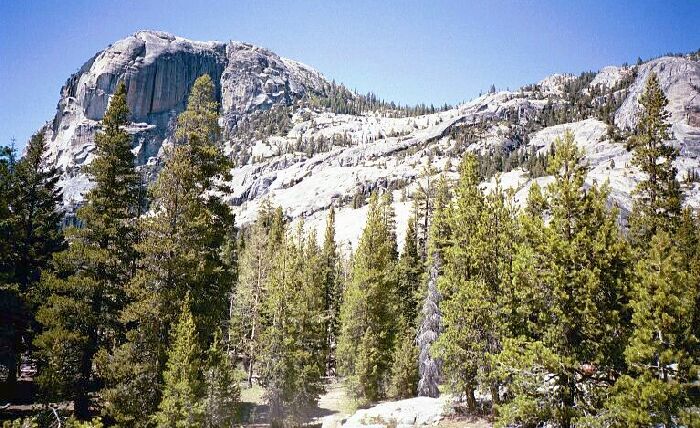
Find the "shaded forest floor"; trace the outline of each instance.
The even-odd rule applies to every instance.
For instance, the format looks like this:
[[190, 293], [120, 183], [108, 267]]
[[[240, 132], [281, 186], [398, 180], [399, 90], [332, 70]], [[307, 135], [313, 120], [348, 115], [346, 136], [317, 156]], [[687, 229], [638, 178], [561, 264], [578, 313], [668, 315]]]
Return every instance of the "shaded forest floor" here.
[[[325, 386], [326, 391], [319, 399], [317, 405], [306, 410], [305, 415], [305, 425], [309, 427], [338, 427], [358, 410], [356, 403], [346, 392], [341, 382], [334, 378], [329, 378]], [[248, 388], [246, 383], [241, 383], [241, 402], [240, 413], [242, 425], [249, 427], [269, 427], [268, 407], [265, 403], [264, 388], [258, 385]], [[15, 396], [11, 406], [4, 400], [0, 405], [0, 421], [29, 416], [45, 408], [42, 404], [34, 402], [36, 398], [36, 388], [30, 376], [25, 375], [20, 380], [19, 387], [20, 391], [19, 397]], [[461, 416], [448, 416], [434, 426], [441, 428], [489, 428], [493, 425], [485, 419]], [[72, 407], [70, 402], [55, 403], [51, 406], [62, 412], [70, 412]], [[95, 408], [95, 416], [100, 412]]]
[[[320, 397], [316, 406], [307, 410], [306, 426], [315, 427], [341, 427], [343, 422], [359, 410], [354, 400], [348, 396], [341, 382], [332, 378], [326, 384], [326, 392]], [[247, 385], [241, 385], [241, 411], [242, 421], [245, 426], [268, 427], [268, 409], [265, 404], [264, 389], [257, 384], [248, 389]], [[490, 428], [494, 425], [485, 418], [453, 415], [446, 417], [434, 426], [440, 428]]]
[[[351, 398], [347, 396], [341, 383], [333, 379], [329, 379], [326, 385], [326, 391], [319, 399], [317, 405], [306, 410], [306, 417], [307, 423], [311, 426], [321, 426], [324, 420], [331, 419], [340, 423], [349, 416], [353, 414], [356, 409], [354, 402]], [[250, 388], [242, 385], [241, 390], [241, 420], [248, 426], [267, 426], [268, 420], [268, 408], [265, 403], [264, 388], [258, 385], [254, 385]]]

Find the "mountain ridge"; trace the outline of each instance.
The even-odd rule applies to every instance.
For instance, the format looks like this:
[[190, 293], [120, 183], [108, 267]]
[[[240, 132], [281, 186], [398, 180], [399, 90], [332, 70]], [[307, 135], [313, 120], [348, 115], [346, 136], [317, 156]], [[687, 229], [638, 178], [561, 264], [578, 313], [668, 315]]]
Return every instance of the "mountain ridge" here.
[[[608, 66], [593, 74], [555, 74], [518, 90], [490, 92], [453, 108], [416, 115], [387, 107], [347, 115], [347, 104], [366, 102], [305, 64], [281, 57], [267, 49], [241, 42], [199, 42], [156, 31], [140, 31], [109, 46], [84, 64], [63, 86], [56, 115], [46, 131], [51, 162], [63, 168], [64, 203], [69, 210], [77, 206], [90, 183], [79, 168], [90, 161], [94, 135], [117, 81], [126, 81], [133, 123], [128, 130], [134, 137], [134, 149], [138, 164], [155, 172], [163, 160], [163, 148], [171, 144], [175, 117], [183, 108], [190, 85], [199, 74], [209, 73], [215, 82], [225, 139], [224, 150], [236, 163], [231, 184], [234, 192], [222, 196], [234, 208], [242, 225], [252, 220], [262, 199], [269, 197], [293, 219], [305, 219], [311, 227], [320, 227], [325, 210], [334, 204], [339, 210], [339, 231], [346, 220], [347, 239], [353, 246], [363, 224], [362, 207], [367, 194], [378, 187], [395, 191], [398, 229], [405, 227], [410, 207], [410, 194], [427, 164], [439, 170], [452, 163], [451, 173], [464, 151], [474, 151], [486, 159], [530, 156], [530, 152], [544, 156], [552, 140], [566, 129], [574, 130], [578, 144], [586, 150], [590, 164], [589, 183], [610, 180], [613, 201], [625, 211], [631, 206], [631, 191], [640, 175], [628, 165], [629, 155], [614, 135], [617, 128], [622, 134], [636, 123], [638, 112], [637, 100], [649, 73], [656, 72], [669, 99], [673, 142], [682, 152], [677, 162], [680, 180], [700, 166], [700, 64], [695, 56], [663, 57], [635, 66]], [[546, 177], [537, 178], [523, 165], [505, 168], [501, 164], [503, 187], [512, 187], [518, 200], [534, 181], [546, 182]], [[689, 205], [700, 206], [700, 194], [694, 182], [685, 187]], [[493, 179], [486, 176], [485, 188]]]

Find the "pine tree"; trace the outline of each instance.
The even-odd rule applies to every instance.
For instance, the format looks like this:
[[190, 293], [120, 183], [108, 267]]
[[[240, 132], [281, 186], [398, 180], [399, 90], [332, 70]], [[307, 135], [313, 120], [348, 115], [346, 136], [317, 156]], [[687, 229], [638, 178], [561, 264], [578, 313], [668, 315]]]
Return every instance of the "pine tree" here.
[[14, 215], [13, 228], [15, 232], [14, 241], [16, 259], [15, 282], [19, 284], [21, 292], [26, 292], [30, 285], [37, 282], [41, 272], [49, 263], [52, 254], [62, 247], [63, 237], [59, 228], [62, 217], [59, 207], [63, 195], [57, 185], [60, 176], [58, 168], [48, 165], [45, 158], [47, 148], [43, 133], [39, 132], [30, 139], [25, 154], [16, 164], [11, 185], [13, 189], [13, 200], [9, 203]]
[[380, 201], [377, 195], [373, 194], [370, 199], [367, 222], [354, 257], [351, 281], [346, 289], [341, 310], [341, 331], [338, 348], [339, 367], [341, 375], [346, 376], [346, 382], [352, 395], [364, 402], [372, 402], [385, 395], [387, 379], [390, 371], [395, 327], [393, 318], [395, 285], [394, 267], [396, 260], [396, 244], [391, 227], [392, 222], [390, 209], [387, 205], [387, 197]]
[[296, 338], [296, 347], [288, 365], [298, 371], [295, 382], [291, 385], [289, 393], [292, 397], [286, 406], [292, 409], [292, 414], [297, 416], [306, 416], [305, 411], [316, 404], [319, 396], [323, 391], [322, 377], [325, 372], [325, 363], [324, 352], [326, 348], [325, 321], [324, 313], [325, 307], [324, 262], [321, 248], [317, 245], [318, 239], [314, 231], [304, 236], [302, 223], [298, 228], [296, 241], [297, 253], [301, 259], [300, 269], [297, 282], [293, 309], [288, 315], [294, 328], [292, 336]]
[[10, 147], [0, 146], [0, 239], [0, 279], [0, 283], [6, 284], [10, 282], [10, 278], [13, 271], [11, 244], [11, 234], [12, 232], [10, 203], [12, 199], [12, 177], [14, 166], [14, 149]]
[[176, 143], [166, 154], [166, 163], [153, 186], [151, 206], [154, 214], [146, 217], [141, 222], [142, 237], [137, 247], [141, 255], [136, 273], [126, 290], [131, 301], [122, 313], [121, 320], [129, 329], [126, 342], [106, 358], [105, 373], [110, 376], [109, 387], [104, 393], [108, 413], [125, 425], [143, 425], [160, 399], [162, 384], [160, 378], [166, 362], [167, 350], [162, 338], [167, 337], [178, 316], [180, 303], [188, 292], [191, 298], [190, 308], [197, 327], [200, 348], [205, 349], [211, 341], [214, 333], [224, 324], [228, 314], [227, 294], [230, 290], [233, 275], [224, 251], [234, 228], [234, 220], [229, 208], [216, 196], [221, 189], [216, 179], [226, 177], [229, 164], [221, 151], [213, 81], [205, 74], [195, 81], [185, 111], [179, 116], [176, 131]]
[[197, 331], [194, 319], [189, 308], [190, 302], [189, 293], [182, 304], [179, 318], [172, 331], [171, 345], [169, 349], [166, 367], [163, 374], [163, 393], [157, 412], [153, 418], [156, 424], [160, 428], [203, 426], [205, 408], [202, 401], [204, 387], [201, 370], [201, 361], [202, 354], [197, 336]]
[[326, 372], [330, 374], [335, 368], [335, 350], [339, 328], [340, 318], [340, 308], [342, 297], [342, 293], [341, 282], [339, 276], [339, 263], [338, 252], [335, 237], [335, 211], [332, 205], [327, 216], [322, 253], [324, 274], [324, 309], [326, 313], [326, 349], [327, 357]]
[[219, 334], [216, 334], [209, 349], [206, 354], [206, 364], [204, 368], [204, 376], [205, 394], [203, 399], [204, 423], [204, 428], [227, 428], [233, 426], [238, 416], [238, 405], [240, 398], [240, 390], [234, 367], [230, 358], [225, 351], [222, 343], [219, 338]]
[[299, 224], [295, 239], [284, 237], [276, 252], [275, 267], [268, 278], [268, 292], [264, 305], [266, 319], [270, 320], [261, 335], [261, 382], [266, 388], [266, 397], [270, 410], [270, 418], [274, 426], [287, 422], [298, 424], [317, 400], [323, 388], [321, 381], [325, 366], [325, 341], [323, 265], [321, 254], [314, 234], [304, 237], [303, 225]]
[[483, 214], [484, 198], [479, 186], [478, 166], [476, 157], [468, 153], [460, 164], [460, 178], [455, 190], [455, 199], [450, 210], [449, 225], [451, 239], [444, 251], [445, 265], [445, 274], [439, 284], [443, 299], [440, 306], [444, 329], [435, 345], [443, 364], [444, 374], [453, 390], [466, 398], [468, 408], [472, 411], [476, 410], [475, 394], [477, 387], [477, 377], [481, 359], [485, 352], [483, 348], [485, 331], [490, 328], [488, 315], [494, 308], [481, 306], [490, 304], [490, 300], [483, 300], [485, 289], [483, 280], [478, 276], [480, 259], [486, 244], [481, 238], [483, 234], [480, 225]]
[[266, 299], [267, 293], [267, 279], [273, 267], [272, 262], [281, 242], [278, 229], [283, 228], [285, 224], [276, 218], [271, 202], [267, 198], [262, 204], [255, 222], [251, 228], [240, 260], [240, 275], [234, 294], [230, 321], [231, 341], [237, 355], [241, 355], [247, 368], [248, 387], [252, 387], [252, 381], [260, 346], [260, 334], [264, 328], [263, 311], [263, 303]]
[[[88, 412], [88, 394], [92, 389], [94, 358], [100, 348], [109, 348], [121, 340], [123, 333], [118, 321], [119, 313], [125, 302], [124, 286], [132, 275], [135, 256], [134, 246], [137, 232], [134, 225], [138, 207], [138, 192], [139, 178], [134, 166], [134, 157], [131, 151], [131, 136], [123, 129], [128, 123], [129, 110], [127, 105], [125, 85], [120, 82], [102, 121], [103, 131], [95, 136], [95, 158], [85, 169], [95, 186], [86, 194], [84, 206], [78, 210], [78, 218], [83, 227], [66, 232], [70, 247], [54, 257], [54, 271], [42, 277], [43, 294], [48, 295], [37, 314], [37, 320], [44, 325], [44, 332], [35, 339], [38, 351], [40, 375], [37, 379], [47, 393], [56, 397], [73, 396], [76, 416], [85, 417]], [[74, 363], [76, 367], [61, 367], [60, 362]]]
[[609, 412], [606, 416], [613, 425], [636, 427], [661, 425], [676, 426], [686, 407], [697, 406], [697, 397], [691, 402], [693, 385], [697, 380], [700, 363], [697, 358], [698, 339], [693, 321], [697, 318], [698, 278], [684, 268], [682, 249], [675, 246], [670, 236], [664, 232], [659, 232], [653, 239], [647, 256], [637, 262], [632, 286], [630, 304], [633, 311], [632, 320], [633, 331], [624, 354], [630, 373], [621, 377], [615, 386], [615, 393], [608, 404]]
[[414, 225], [414, 218], [409, 218], [403, 250], [397, 266], [398, 276], [398, 300], [400, 307], [400, 313], [408, 327], [415, 328], [417, 320], [419, 283], [422, 275], [422, 264], [419, 255], [416, 231]]
[[502, 342], [504, 338], [512, 335], [516, 329], [517, 319], [513, 319], [513, 311], [518, 305], [513, 300], [514, 293], [512, 284], [514, 244], [516, 240], [516, 232], [515, 209], [512, 203], [512, 192], [504, 193], [500, 186], [500, 179], [496, 176], [496, 185], [490, 194], [485, 197], [485, 207], [480, 226], [482, 239], [489, 243], [481, 256], [481, 260], [478, 276], [483, 279], [486, 288], [482, 299], [489, 302], [491, 309], [489, 313], [488, 326], [482, 338], [485, 351], [485, 357], [481, 369], [481, 383], [488, 388], [493, 404], [499, 404], [500, 398], [501, 383], [494, 374], [493, 359], [502, 349]]
[[[617, 227], [617, 212], [607, 208], [608, 187], [583, 189], [587, 169], [582, 154], [576, 147], [572, 134], [567, 132], [562, 140], [556, 140], [555, 155], [549, 166], [556, 179], [547, 189], [545, 213], [538, 213], [542, 208], [532, 209], [522, 217], [522, 243], [517, 246], [513, 267], [514, 297], [510, 305], [516, 305], [510, 328], [513, 333], [504, 339], [503, 351], [497, 358], [498, 377], [508, 385], [513, 399], [497, 408], [503, 423], [537, 424], [547, 420], [567, 428], [578, 420], [594, 416], [601, 404], [601, 393], [615, 380], [607, 374], [620, 372], [623, 368], [621, 357], [625, 336], [623, 321], [629, 256], [626, 245]], [[534, 204], [543, 207], [536, 188], [531, 195]], [[541, 388], [544, 381], [549, 382], [550, 388]]]
[[676, 179], [677, 171], [673, 164], [677, 156], [677, 150], [665, 142], [670, 138], [668, 120], [669, 114], [665, 109], [668, 103], [656, 75], [652, 73], [647, 80], [644, 93], [639, 99], [642, 109], [634, 134], [628, 141], [628, 149], [633, 151], [632, 164], [640, 169], [645, 174], [645, 178], [639, 182], [635, 191], [636, 199], [630, 219], [630, 229], [635, 243], [644, 246], [651, 242], [651, 238], [659, 231], [673, 232], [677, 226], [681, 212], [682, 194], [679, 183]]
[[61, 249], [64, 242], [60, 227], [62, 214], [58, 208], [62, 197], [57, 185], [60, 173], [55, 167], [51, 167], [45, 162], [46, 148], [43, 131], [31, 137], [25, 156], [12, 166], [12, 175], [6, 177], [6, 192], [11, 196], [6, 203], [12, 214], [7, 220], [11, 236], [6, 241], [9, 245], [6, 260], [13, 266], [6, 281], [16, 285], [16, 291], [7, 296], [7, 302], [13, 302], [6, 310], [9, 317], [7, 325], [14, 326], [12, 335], [7, 336], [10, 342], [7, 347], [1, 346], [8, 350], [9, 366], [7, 382], [9, 390], [13, 389], [19, 362], [18, 355], [25, 350], [32, 340], [32, 335], [36, 328], [33, 317], [34, 305], [30, 296], [34, 292], [42, 270], [48, 267], [53, 253]]
[[444, 175], [441, 175], [438, 179], [435, 188], [435, 193], [433, 205], [432, 218], [430, 226], [430, 233], [428, 245], [428, 249], [429, 255], [433, 255], [435, 252], [439, 252], [441, 259], [445, 256], [444, 252], [449, 243], [451, 234], [449, 217], [450, 215], [450, 204], [452, 196], [448, 183]]
[[424, 263], [427, 259], [428, 249], [428, 237], [430, 229], [430, 220], [433, 210], [436, 182], [435, 176], [436, 170], [428, 164], [423, 169], [417, 182], [418, 188], [413, 194], [414, 206], [414, 226], [419, 255]]
[[392, 397], [400, 399], [408, 398], [416, 396], [419, 378], [418, 367], [418, 349], [415, 342], [415, 328], [410, 325], [402, 316], [398, 323], [399, 327], [399, 331], [396, 338], [393, 352], [389, 393]]

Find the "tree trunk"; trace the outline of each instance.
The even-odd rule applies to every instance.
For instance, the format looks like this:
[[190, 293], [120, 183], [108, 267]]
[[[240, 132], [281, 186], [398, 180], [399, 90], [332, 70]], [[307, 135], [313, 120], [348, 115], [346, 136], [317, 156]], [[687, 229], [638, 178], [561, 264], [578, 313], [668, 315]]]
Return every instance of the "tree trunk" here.
[[252, 386], [253, 369], [254, 365], [254, 358], [251, 354], [248, 366], [248, 374], [247, 378], [248, 386], [250, 389]]
[[477, 404], [476, 402], [474, 388], [470, 386], [465, 392], [467, 407], [470, 413], [472, 414], [476, 413]]
[[15, 352], [11, 352], [7, 357], [7, 359], [1, 362], [6, 364], [8, 368], [8, 373], [7, 378], [4, 382], [0, 383], [0, 396], [4, 400], [11, 400], [17, 396], [17, 383], [19, 366], [18, 362], [20, 360]]
[[[87, 350], [83, 355], [81, 363], [80, 377], [75, 387], [74, 406], [74, 413], [77, 418], [82, 419], [87, 419], [89, 416], [89, 400], [88, 396], [89, 382], [91, 374], [92, 357], [91, 356], [91, 351]], [[93, 342], [91, 338], [89, 342]], [[87, 346], [91, 348], [91, 344]]]
[[492, 402], [494, 406], [500, 404], [500, 400], [499, 389], [498, 385], [495, 381], [490, 384], [490, 391], [492, 398]]

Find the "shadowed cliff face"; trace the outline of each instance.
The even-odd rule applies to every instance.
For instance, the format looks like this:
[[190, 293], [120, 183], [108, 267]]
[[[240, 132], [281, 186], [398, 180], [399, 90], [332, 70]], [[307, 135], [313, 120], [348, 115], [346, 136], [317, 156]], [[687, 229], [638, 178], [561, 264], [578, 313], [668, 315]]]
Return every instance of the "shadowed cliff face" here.
[[79, 72], [72, 76], [62, 90], [62, 101], [72, 98], [81, 108], [85, 118], [92, 120], [100, 120], [105, 111], [110, 97], [120, 80], [124, 80], [128, 90], [128, 102], [134, 122], [147, 121], [157, 115], [184, 108], [189, 89], [197, 77], [208, 73], [217, 84], [225, 65], [225, 45], [220, 43], [206, 43], [186, 41], [164, 33], [141, 32], [117, 42], [98, 54], [84, 65]]
[[56, 163], [70, 172], [90, 159], [94, 143], [94, 135], [118, 83], [123, 80], [127, 86], [127, 100], [134, 125], [129, 131], [134, 135], [135, 150], [139, 165], [155, 161], [163, 143], [171, 136], [176, 116], [185, 109], [188, 95], [195, 80], [203, 74], [209, 74], [216, 85], [216, 96], [221, 106], [225, 124], [229, 132], [241, 115], [270, 108], [275, 105], [288, 105], [308, 92], [321, 93], [326, 82], [322, 75], [309, 67], [280, 57], [268, 50], [242, 43], [200, 42], [183, 39], [164, 32], [142, 31], [117, 42], [95, 55], [77, 73], [70, 77], [62, 89], [56, 115], [47, 134], [51, 147], [50, 155]]

